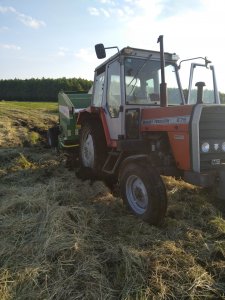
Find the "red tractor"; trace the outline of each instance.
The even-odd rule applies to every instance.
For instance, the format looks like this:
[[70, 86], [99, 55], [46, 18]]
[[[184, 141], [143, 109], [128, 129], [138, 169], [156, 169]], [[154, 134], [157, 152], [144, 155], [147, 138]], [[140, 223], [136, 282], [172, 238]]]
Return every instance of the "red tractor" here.
[[[203, 58], [204, 64], [192, 63], [190, 76], [188, 97], [185, 101], [179, 77], [180, 65], [177, 65], [178, 55], [164, 52], [163, 47], [163, 39], [161, 35], [158, 40], [160, 44], [160, 51], [154, 51], [138, 49], [127, 47], [119, 51], [95, 69], [95, 75], [91, 103], [88, 107], [72, 113], [76, 116], [76, 129], [79, 129], [79, 152], [80, 162], [82, 166], [91, 170], [95, 174], [110, 175], [118, 180], [123, 199], [133, 213], [151, 224], [159, 224], [164, 218], [167, 208], [167, 195], [164, 183], [160, 175], [179, 175], [187, 182], [201, 186], [208, 187], [218, 183], [218, 194], [220, 198], [225, 199], [225, 105], [220, 104], [219, 94], [217, 88], [214, 68], [207, 59]], [[104, 44], [99, 44], [94, 47], [98, 58], [106, 58]], [[202, 81], [195, 82], [196, 75], [203, 74], [205, 70], [207, 83]]]

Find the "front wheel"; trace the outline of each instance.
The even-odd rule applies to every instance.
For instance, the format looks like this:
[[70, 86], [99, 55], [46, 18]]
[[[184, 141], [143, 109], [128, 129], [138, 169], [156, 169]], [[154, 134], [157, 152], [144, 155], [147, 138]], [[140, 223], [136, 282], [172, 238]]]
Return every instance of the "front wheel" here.
[[122, 197], [125, 203], [132, 211], [132, 212], [143, 220], [153, 225], [161, 224], [166, 214], [167, 204], [167, 196], [165, 186], [160, 176], [157, 171], [150, 166], [145, 164], [142, 162], [131, 162], [124, 166], [120, 173], [119, 180]]

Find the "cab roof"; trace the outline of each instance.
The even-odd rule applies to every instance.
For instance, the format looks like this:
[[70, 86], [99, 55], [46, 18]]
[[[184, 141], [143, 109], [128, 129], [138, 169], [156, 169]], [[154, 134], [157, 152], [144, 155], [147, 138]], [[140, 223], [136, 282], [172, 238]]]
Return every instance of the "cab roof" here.
[[[146, 59], [151, 55], [151, 59], [156, 60], [160, 60], [160, 51], [142, 49], [134, 48], [127, 46], [116, 53], [103, 62], [103, 63], [96, 67], [95, 71], [96, 71], [103, 68], [104, 66], [118, 57], [119, 58], [120, 56], [125, 57], [134, 57]], [[180, 58], [174, 53], [172, 53], [164, 52], [165, 61], [169, 61], [178, 62], [176, 61]]]

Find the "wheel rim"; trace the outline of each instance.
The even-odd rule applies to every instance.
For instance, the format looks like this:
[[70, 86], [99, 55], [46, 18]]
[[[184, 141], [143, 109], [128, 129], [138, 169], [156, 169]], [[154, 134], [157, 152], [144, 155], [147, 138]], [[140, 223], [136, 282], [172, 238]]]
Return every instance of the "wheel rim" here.
[[131, 207], [135, 212], [139, 214], [143, 214], [145, 212], [148, 205], [148, 194], [145, 185], [142, 180], [138, 176], [134, 175], [132, 175], [128, 177], [126, 184], [126, 193], [128, 201]]
[[90, 167], [90, 168], [94, 166], [94, 144], [92, 136], [89, 134], [88, 133], [85, 137], [82, 149], [82, 157], [83, 163], [85, 167]]

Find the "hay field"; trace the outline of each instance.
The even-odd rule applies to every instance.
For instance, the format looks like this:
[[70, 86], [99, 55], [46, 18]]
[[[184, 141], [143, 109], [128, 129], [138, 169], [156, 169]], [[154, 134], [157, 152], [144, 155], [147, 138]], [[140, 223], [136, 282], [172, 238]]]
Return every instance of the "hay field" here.
[[52, 299], [56, 300], [69, 299], [121, 299], [125, 300], [166, 299], [225, 299], [225, 222], [224, 215], [217, 207], [213, 191], [206, 191], [169, 177], [164, 179], [168, 188], [169, 206], [165, 223], [160, 227], [150, 226], [140, 221], [126, 210], [119, 195], [110, 191], [101, 181], [82, 181], [76, 177], [75, 172], [66, 169], [64, 155], [58, 155], [46, 146], [44, 135], [47, 128], [57, 121], [55, 104], [46, 104], [15, 103], [1, 101], [0, 106], [0, 295], [0, 300], [19, 299]]

